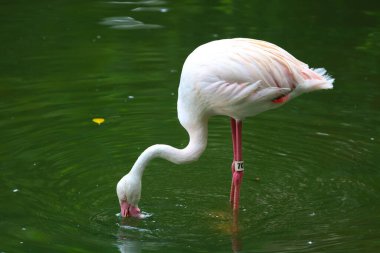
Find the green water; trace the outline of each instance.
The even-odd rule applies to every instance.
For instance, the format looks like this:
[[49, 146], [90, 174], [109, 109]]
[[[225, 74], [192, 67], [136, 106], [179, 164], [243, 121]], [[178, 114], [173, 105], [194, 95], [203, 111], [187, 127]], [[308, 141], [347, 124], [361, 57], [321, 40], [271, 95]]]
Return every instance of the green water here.
[[[127, 2], [123, 1], [21, 1], [1, 0], [0, 8], [0, 252], [301, 252], [380, 252], [380, 170], [379, 166], [380, 84], [380, 5], [375, 1], [158, 1]], [[152, 216], [144, 220], [129, 219], [122, 222], [116, 215], [119, 211], [115, 188], [116, 183], [127, 172], [143, 149], [155, 143], [164, 143], [183, 148], [189, 139], [176, 118], [177, 88], [182, 65], [187, 55], [197, 46], [211, 40], [230, 37], [252, 37], [276, 43], [313, 67], [325, 67], [336, 80], [334, 90], [303, 95], [285, 106], [250, 119], [244, 123], [244, 152], [246, 168], [242, 189], [239, 231], [234, 233], [228, 201], [232, 152], [228, 117], [216, 117], [211, 120], [208, 149], [197, 163], [178, 166], [162, 160], [153, 161], [144, 174], [141, 209]], [[93, 117], [104, 117], [106, 122], [99, 126], [92, 122]]]

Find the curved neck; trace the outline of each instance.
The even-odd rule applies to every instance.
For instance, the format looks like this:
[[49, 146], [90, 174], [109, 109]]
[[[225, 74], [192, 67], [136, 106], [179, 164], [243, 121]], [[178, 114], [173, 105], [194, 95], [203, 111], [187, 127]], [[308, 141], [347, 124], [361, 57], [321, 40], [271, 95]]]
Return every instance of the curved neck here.
[[132, 168], [130, 172], [141, 178], [145, 168], [152, 159], [157, 158], [162, 158], [174, 163], [179, 164], [195, 161], [198, 159], [205, 149], [207, 145], [207, 133], [208, 135], [207, 126], [207, 120], [203, 120], [198, 122], [192, 122], [190, 126], [184, 126], [189, 135], [189, 143], [185, 148], [181, 149], [175, 148], [171, 146], [163, 144], [158, 144], [148, 147], [138, 158]]

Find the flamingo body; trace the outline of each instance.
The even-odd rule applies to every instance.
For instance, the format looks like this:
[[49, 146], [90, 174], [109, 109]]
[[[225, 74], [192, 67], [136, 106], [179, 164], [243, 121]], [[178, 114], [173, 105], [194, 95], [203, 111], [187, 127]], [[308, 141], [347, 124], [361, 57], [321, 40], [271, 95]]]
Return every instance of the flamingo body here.
[[289, 94], [289, 100], [303, 93], [315, 90], [332, 88], [333, 79], [326, 75], [324, 69], [309, 69], [308, 65], [298, 60], [281, 48], [268, 42], [250, 39], [225, 39], [211, 42], [203, 45], [194, 50], [187, 58], [183, 67], [179, 89], [178, 108], [178, 115], [180, 120], [190, 114], [193, 121], [195, 117], [218, 115], [225, 115], [240, 120], [273, 108], [279, 107], [281, 103], [272, 103], [272, 100]]
[[[139, 216], [138, 204], [141, 192], [141, 179], [143, 171], [151, 159], [158, 157], [163, 158], [178, 164], [197, 160], [207, 146], [207, 126], [209, 118], [214, 115], [223, 115], [231, 117], [236, 127], [232, 124], [234, 146], [234, 161], [241, 159], [241, 127], [238, 123], [247, 117], [253, 116], [270, 109], [276, 108], [303, 93], [321, 89], [332, 89], [334, 79], [327, 75], [323, 68], [312, 69], [306, 64], [300, 61], [281, 48], [268, 42], [250, 39], [237, 38], [214, 41], [198, 47], [189, 55], [184, 64], [182, 71], [178, 94], [177, 108], [179, 121], [189, 134], [190, 142], [184, 149], [179, 149], [163, 144], [156, 144], [146, 149], [139, 157], [129, 173], [120, 180], [117, 186], [117, 192], [121, 208], [122, 216]], [[240, 185], [242, 174], [233, 176]], [[233, 181], [232, 187], [236, 186]]]

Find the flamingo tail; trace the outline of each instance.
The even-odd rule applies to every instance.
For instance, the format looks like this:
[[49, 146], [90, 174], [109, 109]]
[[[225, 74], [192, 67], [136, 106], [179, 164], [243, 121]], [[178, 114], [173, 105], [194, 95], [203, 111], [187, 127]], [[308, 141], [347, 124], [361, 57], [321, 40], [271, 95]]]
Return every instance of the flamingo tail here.
[[333, 87], [334, 78], [331, 77], [324, 68], [318, 68], [314, 69], [309, 69], [303, 70], [301, 74], [302, 76], [301, 80], [299, 80], [298, 84], [295, 91], [296, 94], [299, 95], [303, 93], [310, 92], [317, 90], [324, 89], [332, 89]]

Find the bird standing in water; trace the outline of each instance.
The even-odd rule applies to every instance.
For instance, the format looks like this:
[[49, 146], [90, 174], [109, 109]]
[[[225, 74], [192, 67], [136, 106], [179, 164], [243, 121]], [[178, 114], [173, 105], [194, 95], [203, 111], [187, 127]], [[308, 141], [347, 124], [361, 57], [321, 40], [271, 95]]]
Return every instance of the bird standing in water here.
[[162, 158], [177, 164], [192, 162], [197, 160], [206, 148], [209, 118], [214, 115], [224, 115], [231, 118], [231, 123], [233, 146], [232, 179], [230, 197], [231, 204], [234, 210], [238, 210], [241, 183], [244, 171], [244, 166], [242, 154], [242, 123], [245, 118], [256, 115], [267, 110], [277, 108], [303, 93], [321, 89], [332, 89], [334, 81], [323, 68], [313, 69], [306, 64], [298, 60], [280, 47], [265, 41], [241, 38], [212, 41], [200, 46], [191, 53], [186, 60], [182, 70], [178, 94], [177, 108], [179, 121], [189, 134], [189, 144], [181, 150], [168, 145], [158, 144], [149, 147], [140, 155], [130, 171], [117, 183], [117, 192], [122, 216], [142, 217], [138, 204], [141, 193], [141, 180], [144, 170], [150, 161], [155, 158]]

